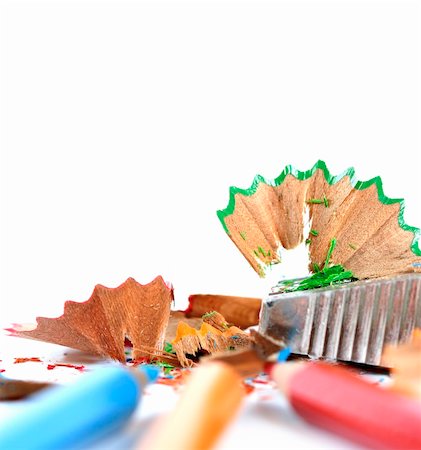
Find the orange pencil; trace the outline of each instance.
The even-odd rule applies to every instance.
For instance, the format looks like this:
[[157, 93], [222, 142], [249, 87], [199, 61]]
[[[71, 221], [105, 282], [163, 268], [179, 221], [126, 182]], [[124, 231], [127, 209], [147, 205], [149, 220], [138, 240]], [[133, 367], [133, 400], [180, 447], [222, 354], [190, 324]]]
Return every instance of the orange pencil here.
[[207, 450], [211, 449], [228, 424], [231, 422], [241, 405], [245, 392], [241, 384], [241, 377], [232, 367], [220, 362], [209, 362], [202, 365], [195, 370], [187, 384], [174, 410], [166, 417], [158, 422], [148, 435], [141, 441], [139, 450]]

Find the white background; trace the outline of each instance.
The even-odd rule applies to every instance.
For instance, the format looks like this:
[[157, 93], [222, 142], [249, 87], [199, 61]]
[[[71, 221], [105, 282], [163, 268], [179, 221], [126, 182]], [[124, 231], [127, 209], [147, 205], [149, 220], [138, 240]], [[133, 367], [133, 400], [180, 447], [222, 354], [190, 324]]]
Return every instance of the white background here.
[[175, 286], [176, 308], [184, 308], [190, 293], [220, 293], [255, 296], [263, 294], [261, 282], [220, 226], [215, 211], [227, 206], [229, 185], [247, 188], [257, 173], [274, 179], [288, 163], [304, 171], [323, 158], [334, 174], [354, 165], [358, 179], [365, 180], [381, 174], [386, 195], [406, 198], [406, 221], [411, 225], [421, 226], [420, 195], [420, 28], [419, 1], [310, 1], [196, 2], [64, 1], [32, 1], [2, 1], [0, 10], [1, 64], [0, 258], [0, 322], [33, 320], [34, 315], [59, 316], [65, 299], [86, 300], [97, 283], [115, 287], [131, 276], [144, 285], [160, 273]]

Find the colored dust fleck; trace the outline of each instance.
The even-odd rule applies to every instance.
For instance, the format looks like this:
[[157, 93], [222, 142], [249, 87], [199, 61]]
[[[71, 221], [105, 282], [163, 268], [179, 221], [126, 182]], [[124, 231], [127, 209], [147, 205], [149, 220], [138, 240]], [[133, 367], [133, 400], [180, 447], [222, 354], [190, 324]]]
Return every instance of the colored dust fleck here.
[[250, 393], [254, 392], [255, 388], [253, 385], [244, 381], [243, 380], [242, 384], [245, 390], [246, 394], [247, 395], [252, 394]]
[[322, 199], [315, 199], [317, 198], [311, 199], [309, 199], [305, 202], [308, 204], [324, 204], [324, 205], [327, 209], [329, 206], [329, 201], [325, 195], [324, 195]]
[[47, 366], [47, 370], [52, 370], [56, 368], [57, 367], [64, 367], [73, 368], [81, 372], [83, 372], [85, 369], [86, 368], [82, 365], [78, 365], [63, 363], [58, 363], [54, 364], [48, 364]]
[[163, 373], [157, 381], [157, 383], [173, 387], [174, 389], [178, 389], [181, 386], [185, 384], [192, 370], [187, 369], [177, 368], [173, 368], [167, 373]]
[[342, 265], [336, 265], [323, 269], [304, 279], [286, 280], [281, 281], [273, 290], [275, 292], [289, 292], [302, 291], [310, 289], [347, 283], [357, 280], [356, 279], [351, 271], [346, 271]]
[[131, 341], [126, 337], [125, 336], [124, 347], [132, 348], [133, 346]]
[[243, 380], [243, 384], [246, 390], [247, 395], [254, 392], [261, 394], [259, 395], [264, 395], [268, 389], [273, 390], [274, 386], [271, 380], [263, 373], [254, 377], [250, 377]]
[[34, 329], [35, 325], [33, 324], [26, 323], [22, 324], [16, 323], [10, 323], [11, 327], [5, 328], [3, 329], [8, 332], [9, 332], [11, 336], [16, 336], [19, 332], [24, 331], [29, 331]]
[[169, 342], [165, 342], [164, 347], [164, 351], [168, 353], [175, 353], [175, 351], [173, 349], [173, 345]]
[[268, 381], [263, 379], [255, 378], [257, 379], [253, 379], [253, 383], [258, 384], [263, 384], [267, 385], [268, 383]]
[[5, 371], [5, 369], [0, 369], [0, 373], [6, 372]]
[[150, 358], [148, 357], [140, 357], [140, 358], [133, 360], [132, 361], [133, 366], [137, 366], [141, 364], [149, 364], [150, 360]]
[[269, 401], [274, 399], [274, 396], [269, 394], [264, 394], [266, 395], [261, 395], [259, 398], [260, 401]]
[[308, 199], [306, 202], [306, 203], [311, 204], [320, 204], [324, 203], [323, 199]]
[[281, 280], [272, 290], [273, 293], [279, 293], [301, 291], [322, 287], [351, 282], [357, 280], [351, 271], [347, 271], [341, 264], [331, 265], [331, 257], [336, 245], [336, 240], [334, 237], [330, 242], [324, 265], [322, 269], [314, 264], [315, 273], [310, 276], [303, 279]]
[[27, 357], [22, 357], [20, 358], [15, 358], [14, 364], [24, 363], [29, 362], [42, 362], [40, 358], [36, 357], [32, 357], [26, 358]]
[[217, 314], [217, 312], [215, 311], [212, 311], [208, 312], [202, 315], [202, 319], [207, 319]]
[[165, 375], [170, 375], [172, 370], [175, 368], [174, 366], [168, 363], [161, 361], [152, 361], [151, 363], [156, 365], [160, 367], [162, 367], [163, 370]]

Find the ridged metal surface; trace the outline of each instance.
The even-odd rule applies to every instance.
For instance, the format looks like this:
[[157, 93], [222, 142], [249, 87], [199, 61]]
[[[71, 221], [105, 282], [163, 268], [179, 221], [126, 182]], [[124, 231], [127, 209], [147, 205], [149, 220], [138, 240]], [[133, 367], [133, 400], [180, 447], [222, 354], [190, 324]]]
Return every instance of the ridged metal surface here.
[[381, 356], [385, 344], [395, 344], [408, 341], [414, 328], [421, 328], [421, 274], [410, 274], [389, 278], [359, 281], [340, 286], [315, 289], [310, 291], [271, 295], [264, 300], [259, 327], [260, 331], [276, 339], [284, 339], [294, 353], [307, 355], [313, 358], [321, 358], [354, 362], [382, 366]]

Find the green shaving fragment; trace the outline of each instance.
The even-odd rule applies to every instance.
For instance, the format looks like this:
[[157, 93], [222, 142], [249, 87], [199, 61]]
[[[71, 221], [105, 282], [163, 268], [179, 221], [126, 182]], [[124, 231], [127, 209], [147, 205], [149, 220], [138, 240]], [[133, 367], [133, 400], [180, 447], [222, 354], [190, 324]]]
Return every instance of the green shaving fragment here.
[[281, 281], [274, 289], [275, 292], [280, 293], [300, 291], [346, 283], [357, 280], [353, 275], [352, 271], [346, 271], [342, 265], [335, 265], [323, 269], [306, 278]]
[[351, 249], [355, 250], [358, 248], [356, 246], [351, 243], [348, 244]]
[[324, 205], [326, 208], [329, 207], [329, 202], [325, 195], [324, 194], [323, 199], [308, 199], [306, 202], [306, 203], [311, 204], [324, 204]]
[[243, 240], [246, 241], [246, 233], [243, 231], [239, 233]]
[[328, 251], [325, 262], [324, 267], [325, 268], [327, 268], [331, 258], [331, 256], [336, 245], [336, 240], [334, 237], [330, 242], [329, 250]]
[[319, 232], [313, 229], [310, 231], [310, 234], [314, 236], [318, 236], [319, 234]]
[[164, 351], [168, 353], [175, 353], [175, 352], [171, 343], [169, 342], [165, 342], [164, 347]]
[[260, 247], [259, 245], [258, 250], [263, 256], [264, 257], [266, 257], [266, 253], [265, 252], [261, 246]]
[[322, 199], [309, 199], [305, 202], [309, 204], [323, 204], [324, 202], [324, 200]]
[[259, 257], [259, 255], [258, 251], [255, 250], [253, 251], [256, 256]]
[[309, 239], [306, 239], [305, 244], [308, 245], [311, 243], [311, 239], [307, 238]]
[[347, 270], [340, 264], [331, 266], [329, 266], [332, 254], [336, 245], [336, 240], [334, 237], [330, 242], [330, 244], [323, 268], [322, 270], [317, 263], [313, 263], [314, 274], [303, 279], [298, 279], [284, 280], [278, 283], [273, 290], [274, 293], [280, 293], [300, 291], [339, 284], [346, 283], [357, 280], [351, 271]]
[[173, 368], [174, 370], [174, 366], [168, 363], [161, 361], [153, 361], [152, 363], [158, 366], [163, 368], [164, 372], [164, 374], [168, 375]]
[[216, 311], [212, 311], [208, 312], [202, 315], [202, 319], [206, 319], [211, 317], [217, 313]]

